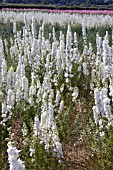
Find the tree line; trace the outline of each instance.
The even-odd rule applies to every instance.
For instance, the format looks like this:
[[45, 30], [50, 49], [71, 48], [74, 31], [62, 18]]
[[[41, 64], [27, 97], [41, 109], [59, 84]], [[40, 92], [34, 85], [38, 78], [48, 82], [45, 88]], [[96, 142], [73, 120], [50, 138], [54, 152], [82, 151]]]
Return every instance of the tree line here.
[[113, 0], [2, 0], [2, 2], [7, 3], [18, 3], [29, 4], [33, 3], [31, 4], [40, 4], [51, 5], [49, 4], [53, 5], [57, 5], [61, 6], [62, 5], [70, 6], [77, 5], [87, 5], [85, 6], [95, 5], [93, 4], [97, 5], [112, 4], [113, 2]]

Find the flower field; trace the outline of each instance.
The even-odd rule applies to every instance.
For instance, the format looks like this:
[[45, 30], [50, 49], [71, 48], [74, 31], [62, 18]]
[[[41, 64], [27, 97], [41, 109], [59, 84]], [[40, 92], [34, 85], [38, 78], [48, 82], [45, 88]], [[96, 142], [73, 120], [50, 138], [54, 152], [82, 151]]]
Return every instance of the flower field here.
[[24, 11], [2, 10], [0, 13], [0, 166], [1, 170], [90, 170], [113, 170], [113, 15], [113, 11], [105, 12], [98, 11], [98, 14], [94, 11], [90, 12], [73, 12], [68, 13], [65, 11], [57, 12], [45, 11]]

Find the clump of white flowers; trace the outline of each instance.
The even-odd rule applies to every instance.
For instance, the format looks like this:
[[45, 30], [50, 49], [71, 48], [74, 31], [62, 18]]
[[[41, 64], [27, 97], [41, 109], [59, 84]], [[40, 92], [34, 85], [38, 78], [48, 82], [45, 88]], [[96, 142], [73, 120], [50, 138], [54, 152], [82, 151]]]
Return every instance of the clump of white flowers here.
[[108, 121], [107, 127], [109, 127], [113, 121], [113, 117], [111, 111], [110, 100], [108, 96], [108, 92], [106, 88], [102, 88], [100, 91], [97, 87], [94, 91], [95, 106], [93, 106], [93, 111], [95, 123], [97, 126], [99, 123], [100, 129], [103, 125], [103, 120], [102, 122], [101, 118], [106, 118]]
[[7, 145], [8, 147], [7, 151], [8, 155], [8, 159], [10, 170], [25, 170], [25, 168], [24, 164], [19, 157], [19, 154], [20, 150], [16, 150], [18, 149], [14, 146], [13, 146], [12, 142], [9, 141]]

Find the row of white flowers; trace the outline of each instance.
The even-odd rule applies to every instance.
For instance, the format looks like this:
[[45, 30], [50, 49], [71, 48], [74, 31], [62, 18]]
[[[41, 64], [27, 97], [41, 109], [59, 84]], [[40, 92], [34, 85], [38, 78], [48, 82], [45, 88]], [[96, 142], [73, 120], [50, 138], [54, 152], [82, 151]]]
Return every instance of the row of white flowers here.
[[[111, 15], [95, 14], [96, 15], [88, 14], [83, 14], [65, 13], [53, 13], [41, 12], [34, 11], [30, 12], [26, 12], [26, 13], [27, 17], [27, 21], [29, 24], [32, 20], [32, 17], [34, 17], [36, 21], [36, 22], [40, 23], [42, 21], [47, 24], [50, 24], [50, 22], [53, 26], [56, 22], [57, 23], [62, 26], [63, 25], [70, 23], [73, 25], [74, 24], [82, 24], [83, 21], [85, 21], [86, 27], [91, 27], [108, 26], [113, 26], [113, 16]], [[21, 12], [7, 11], [2, 10], [1, 12], [0, 10], [0, 21], [4, 22], [2, 23], [12, 22], [10, 23], [17, 22], [23, 22], [25, 18], [24, 19], [23, 13], [25, 13], [25, 12]]]

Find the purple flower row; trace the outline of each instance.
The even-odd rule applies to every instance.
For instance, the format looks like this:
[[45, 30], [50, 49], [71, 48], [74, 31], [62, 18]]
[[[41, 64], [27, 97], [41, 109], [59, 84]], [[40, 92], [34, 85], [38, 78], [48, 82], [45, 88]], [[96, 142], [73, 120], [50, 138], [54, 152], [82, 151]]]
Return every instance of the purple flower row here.
[[31, 8], [17, 8], [19, 9], [15, 8], [4, 8], [1, 10], [12, 11], [42, 11], [56, 13], [73, 13], [88, 14], [108, 14], [113, 15], [113, 10], [57, 10], [45, 9]]

